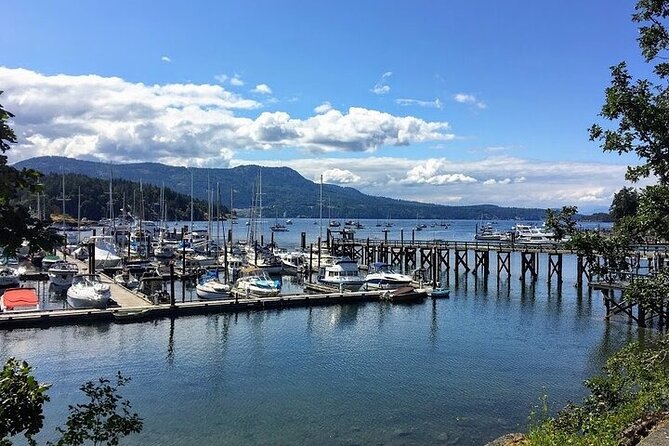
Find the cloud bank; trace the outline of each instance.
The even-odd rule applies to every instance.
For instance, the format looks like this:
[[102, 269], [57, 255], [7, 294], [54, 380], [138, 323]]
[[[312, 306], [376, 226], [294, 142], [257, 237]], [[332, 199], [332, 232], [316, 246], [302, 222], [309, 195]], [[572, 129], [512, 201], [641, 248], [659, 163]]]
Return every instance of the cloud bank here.
[[[116, 162], [152, 161], [186, 165], [226, 167], [240, 150], [275, 150], [283, 148], [296, 148], [312, 153], [338, 152], [373, 152], [383, 146], [407, 146], [413, 143], [454, 139], [447, 122], [431, 122], [409, 116], [395, 116], [388, 113], [357, 107], [342, 111], [334, 109], [327, 102], [319, 107], [316, 115], [299, 120], [282, 111], [262, 112], [265, 103], [226, 90], [222, 85], [196, 84], [179, 84], [149, 85], [129, 82], [117, 77], [56, 75], [48, 76], [29, 70], [0, 67], [0, 84], [5, 91], [2, 98], [4, 107], [17, 115], [13, 124], [20, 143], [18, 148], [9, 152], [11, 162], [35, 156], [56, 155]], [[242, 80], [237, 76], [218, 75], [217, 80], [235, 85]], [[263, 96], [271, 93], [270, 87], [260, 83], [254, 89]], [[247, 117], [253, 113], [258, 113], [256, 117]]]

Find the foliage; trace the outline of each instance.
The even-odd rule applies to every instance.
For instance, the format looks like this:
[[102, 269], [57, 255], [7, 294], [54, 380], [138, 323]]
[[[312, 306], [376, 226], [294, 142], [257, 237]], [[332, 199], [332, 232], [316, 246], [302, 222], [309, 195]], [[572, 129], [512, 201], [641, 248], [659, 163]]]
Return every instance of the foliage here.
[[669, 337], [665, 336], [644, 346], [638, 343], [628, 345], [609, 359], [601, 375], [585, 381], [584, 385], [590, 390], [590, 394], [579, 404], [570, 404], [553, 418], [544, 416], [542, 420], [534, 420], [529, 436], [532, 445], [619, 445], [623, 431], [633, 423], [649, 414], [658, 414], [669, 409]]
[[[75, 218], [78, 214], [78, 194], [81, 189], [81, 216], [93, 220], [98, 220], [109, 216], [109, 181], [78, 174], [65, 174], [65, 214]], [[141, 217], [144, 210], [144, 220], [160, 220], [160, 187], [143, 184], [140, 191], [140, 183], [119, 179], [112, 182], [112, 191], [115, 211], [118, 217], [125, 198], [126, 210], [136, 216]], [[42, 178], [44, 199], [43, 207], [46, 215], [62, 213], [62, 191], [63, 175], [53, 174], [47, 174]], [[190, 196], [178, 193], [166, 187], [164, 191], [164, 197], [168, 220], [181, 221], [190, 220]], [[198, 199], [193, 199], [194, 220], [207, 220], [208, 202]], [[24, 194], [23, 198], [24, 202], [32, 207], [36, 206], [34, 197]], [[221, 216], [225, 216], [228, 211], [227, 207], [221, 206]], [[214, 203], [213, 218], [216, 214], [216, 203]]]
[[91, 381], [84, 384], [80, 389], [90, 399], [89, 403], [69, 406], [70, 412], [66, 424], [66, 429], [61, 428], [57, 430], [63, 434], [61, 438], [54, 446], [62, 446], [69, 445], [76, 446], [83, 445], [88, 440], [92, 441], [94, 445], [118, 445], [120, 439], [132, 433], [139, 433], [143, 427], [143, 422], [137, 413], [131, 413], [131, 404], [117, 392], [118, 388], [124, 386], [130, 379], [122, 376], [118, 371], [115, 386], [108, 379], [100, 378], [97, 384]]
[[[571, 239], [566, 242], [566, 246], [570, 249], [576, 250], [578, 255], [583, 256], [589, 265], [591, 273], [605, 280], [610, 281], [617, 279], [620, 272], [628, 271], [630, 267], [629, 258], [632, 254], [632, 250], [629, 237], [623, 234], [610, 235], [606, 235], [599, 232], [580, 232], [573, 235]], [[600, 256], [603, 261], [599, 262]]]
[[567, 236], [571, 236], [576, 232], [577, 224], [575, 217], [577, 210], [577, 206], [565, 206], [558, 212], [554, 211], [551, 209], [547, 209], [546, 223], [546, 227], [552, 231], [554, 240], [559, 241], [563, 240]]
[[639, 204], [639, 193], [632, 187], [624, 187], [614, 195], [610, 209], [610, 214], [614, 221], [616, 222], [625, 217], [634, 216], [637, 212]]
[[33, 436], [42, 429], [44, 418], [42, 412], [43, 404], [50, 399], [45, 393], [49, 386], [38, 383], [31, 374], [31, 367], [25, 362], [21, 362], [11, 357], [6, 362], [0, 375], [0, 444], [10, 444], [6, 438], [23, 433], [29, 444], [34, 445]]
[[[89, 381], [80, 388], [90, 402], [69, 407], [70, 412], [64, 428], [57, 428], [62, 437], [55, 443], [47, 442], [51, 446], [79, 446], [89, 441], [94, 445], [117, 445], [121, 438], [132, 433], [139, 433], [143, 427], [143, 422], [137, 413], [131, 413], [131, 404], [118, 393], [118, 388], [123, 386], [131, 379], [122, 376], [118, 371], [115, 386], [107, 379], [102, 378], [96, 383]], [[0, 377], [0, 446], [12, 446], [10, 438], [22, 433], [31, 446], [37, 445], [33, 438], [43, 428], [43, 404], [50, 400], [46, 392], [50, 386], [38, 383], [31, 373], [31, 366], [10, 357], [5, 364]]]
[[[42, 249], [50, 250], [63, 243], [62, 238], [46, 229], [46, 225], [30, 215], [27, 208], [17, 200], [21, 191], [35, 193], [41, 189], [39, 182], [40, 175], [36, 170], [26, 169], [19, 170], [8, 165], [8, 158], [4, 153], [11, 149], [10, 145], [17, 142], [15, 135], [8, 122], [14, 115], [4, 109], [0, 103], [0, 149], [2, 153], [0, 157], [0, 249], [4, 249], [6, 254], [12, 254], [20, 247], [24, 239], [30, 241], [30, 248], [32, 252]], [[0, 91], [0, 95], [4, 92]]]
[[617, 123], [617, 129], [604, 129], [597, 123], [590, 128], [590, 140], [599, 140], [604, 151], [612, 151], [621, 153], [635, 153], [644, 164], [628, 167], [627, 178], [633, 182], [651, 175], [656, 176], [662, 185], [669, 185], [669, 104], [669, 65], [664, 54], [669, 47], [669, 33], [666, 26], [667, 17], [669, 17], [669, 0], [639, 0], [636, 6], [636, 12], [633, 16], [633, 21], [640, 24], [638, 42], [646, 62], [659, 62], [654, 65], [655, 80], [641, 79], [634, 81], [628, 71], [626, 63], [622, 62], [611, 68], [612, 80], [611, 84], [606, 90], [606, 99], [600, 113], [602, 117]]
[[638, 303], [646, 308], [652, 308], [658, 311], [666, 306], [669, 299], [669, 271], [665, 268], [647, 276], [636, 278], [630, 282], [629, 286], [625, 290], [623, 297], [625, 301]]
[[638, 213], [636, 219], [639, 230], [643, 232], [654, 241], [669, 241], [669, 187], [662, 185], [647, 186], [642, 192], [640, 196]]

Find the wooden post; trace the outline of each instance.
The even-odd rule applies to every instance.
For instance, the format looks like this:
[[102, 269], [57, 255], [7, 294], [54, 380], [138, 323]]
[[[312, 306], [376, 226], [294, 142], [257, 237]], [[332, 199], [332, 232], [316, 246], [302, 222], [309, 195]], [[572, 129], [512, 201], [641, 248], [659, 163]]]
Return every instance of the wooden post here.
[[553, 275], [556, 275], [558, 283], [561, 284], [563, 280], [562, 279], [562, 253], [547, 253], [548, 260], [547, 279], [550, 285]]
[[88, 260], [88, 272], [92, 274], [95, 273], [95, 246], [94, 242], [89, 242], [87, 246], [88, 246], [88, 251], [89, 255]]
[[507, 278], [510, 278], [511, 274], [511, 252], [507, 252], [497, 251], [497, 277], [499, 280], [503, 270], [507, 272]]
[[309, 260], [308, 277], [309, 283], [312, 283], [313, 269], [313, 243], [311, 243], [310, 246], [309, 256]]
[[300, 237], [300, 246], [302, 251], [306, 250], [306, 232], [301, 232]]
[[474, 268], [472, 272], [476, 276], [480, 267], [483, 271], [485, 277], [487, 278], [489, 271], [489, 250], [475, 250], [475, 263]]
[[169, 268], [170, 266], [170, 305], [173, 309], [175, 306], [175, 283], [174, 266], [174, 262], [170, 260]]

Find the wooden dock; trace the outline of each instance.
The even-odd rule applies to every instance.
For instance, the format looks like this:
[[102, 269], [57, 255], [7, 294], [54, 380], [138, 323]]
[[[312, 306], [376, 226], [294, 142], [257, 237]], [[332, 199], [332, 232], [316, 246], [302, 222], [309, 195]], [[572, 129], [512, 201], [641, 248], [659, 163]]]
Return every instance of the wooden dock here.
[[[138, 291], [132, 291], [114, 282], [112, 278], [105, 274], [100, 273], [100, 277], [102, 282], [110, 286], [111, 292], [111, 298], [122, 308], [132, 308], [147, 307], [152, 305], [148, 297]], [[83, 273], [88, 271], [88, 264], [73, 257], [68, 257], [68, 261], [78, 264], [79, 272]]]
[[0, 313], [0, 329], [9, 329], [106, 322], [128, 323], [133, 322], [140, 322], [157, 318], [245, 311], [256, 311], [305, 306], [316, 306], [373, 301], [378, 301], [381, 293], [377, 291], [366, 291], [364, 292], [336, 292], [324, 294], [307, 294], [291, 295], [262, 298], [239, 298], [223, 300], [199, 301], [181, 303], [156, 305], [144, 304], [134, 307], [126, 307], [99, 309], [32, 311], [9, 313]]

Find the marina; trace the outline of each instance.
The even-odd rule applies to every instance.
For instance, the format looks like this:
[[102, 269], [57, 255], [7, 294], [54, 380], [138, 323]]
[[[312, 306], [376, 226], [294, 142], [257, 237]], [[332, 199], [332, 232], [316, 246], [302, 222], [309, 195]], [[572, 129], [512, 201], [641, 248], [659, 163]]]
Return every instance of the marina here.
[[[610, 353], [629, 340], [651, 335], [646, 328], [631, 326], [625, 314], [610, 316], [599, 291], [577, 286], [577, 255], [563, 250], [563, 283], [548, 280], [548, 269], [540, 268], [534, 280], [518, 280], [510, 274], [484, 274], [482, 267], [466, 269], [457, 263], [456, 247], [471, 261], [486, 246], [496, 253], [500, 244], [467, 241], [434, 243], [447, 235], [473, 240], [470, 222], [454, 221], [439, 235], [421, 231], [422, 241], [384, 240], [402, 230], [377, 231], [363, 219], [359, 246], [353, 250], [363, 278], [371, 272], [367, 259], [377, 261], [384, 245], [416, 252], [416, 265], [389, 254], [387, 260], [403, 275], [413, 275], [408, 299], [404, 289], [350, 290], [318, 283], [316, 272], [336, 251], [337, 240], [331, 239], [331, 250], [305, 250], [302, 269], [275, 278], [280, 284], [280, 294], [265, 298], [233, 290], [223, 299], [198, 299], [193, 272], [179, 259], [160, 263], [159, 273], [130, 291], [112, 278], [120, 269], [99, 274], [103, 284], [110, 287], [111, 301], [105, 309], [73, 309], [49, 291], [44, 273], [24, 271], [22, 285], [35, 285], [42, 305], [39, 311], [0, 314], [0, 352], [21, 357], [35, 364], [38, 378], [55, 383], [51, 395], [60, 400], [71, 399], [85, 376], [112, 375], [117, 368], [134, 379], [126, 394], [147, 422], [145, 430], [126, 444], [218, 444], [224, 440], [231, 443], [354, 444], [380, 440], [386, 444], [440, 445], [445, 444], [479, 445], [503, 433], [524, 428], [527, 414], [541, 393], [548, 390], [556, 407], [582, 396], [584, 390], [566, 383], [583, 380], [599, 369]], [[290, 231], [276, 233], [271, 241], [295, 255], [311, 236], [320, 247], [312, 219], [295, 219]], [[434, 260], [435, 246], [450, 250], [436, 272], [422, 258]], [[508, 261], [514, 272], [523, 259], [523, 250], [508, 250]], [[47, 428], [63, 416], [62, 409], [46, 406]], [[68, 256], [82, 274], [88, 272], [96, 259], [77, 260]], [[536, 259], [543, 265], [555, 251], [535, 246]], [[164, 417], [181, 417], [189, 427], [165, 426]], [[43, 339], [45, 335], [58, 340], [52, 349]], [[225, 416], [225, 424], [201, 412]], [[354, 399], [341, 399], [346, 395], [359, 395]], [[644, 269], [655, 263], [638, 263]], [[232, 270], [227, 280], [233, 284]]]

